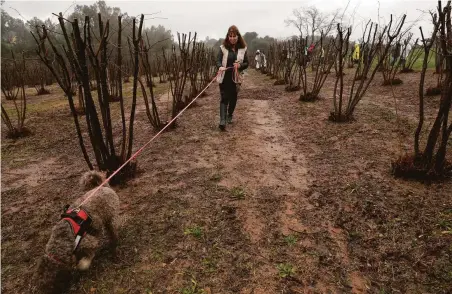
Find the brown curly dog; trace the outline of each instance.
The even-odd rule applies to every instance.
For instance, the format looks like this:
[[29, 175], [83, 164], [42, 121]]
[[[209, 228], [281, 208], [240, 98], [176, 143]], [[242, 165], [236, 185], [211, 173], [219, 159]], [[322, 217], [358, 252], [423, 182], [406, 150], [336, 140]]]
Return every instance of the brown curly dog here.
[[[35, 290], [40, 293], [62, 293], [70, 281], [73, 268], [82, 271], [88, 270], [95, 255], [98, 250], [108, 245], [115, 251], [117, 243], [117, 231], [119, 212], [119, 199], [117, 194], [110, 187], [106, 186], [101, 187], [97, 192], [85, 201], [88, 196], [91, 195], [92, 189], [98, 186], [105, 180], [101, 173], [94, 171], [89, 171], [82, 176], [80, 182], [85, 191], [90, 190], [83, 196], [78, 199], [67, 209], [61, 219], [53, 228], [51, 234], [45, 249], [45, 253], [38, 264], [37, 272], [35, 274]], [[68, 216], [68, 212], [79, 212], [79, 207], [83, 214], [78, 214], [73, 221]], [[76, 243], [76, 232], [82, 232], [80, 243]], [[88, 220], [83, 219], [86, 215], [90, 215]], [[77, 223], [82, 225], [77, 227]]]

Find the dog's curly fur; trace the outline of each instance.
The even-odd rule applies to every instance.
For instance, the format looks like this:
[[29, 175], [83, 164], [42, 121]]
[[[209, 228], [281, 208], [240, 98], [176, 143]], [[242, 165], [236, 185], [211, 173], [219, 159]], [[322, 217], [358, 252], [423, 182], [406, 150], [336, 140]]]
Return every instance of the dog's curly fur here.
[[[119, 212], [119, 197], [107, 184], [101, 188], [80, 207], [88, 212], [92, 219], [91, 231], [83, 238], [76, 251], [73, 251], [75, 238], [70, 225], [67, 221], [61, 220], [53, 227], [51, 235], [46, 246], [44, 255], [39, 262], [37, 271], [35, 275], [36, 284], [36, 289], [38, 293], [62, 293], [62, 288], [67, 285], [70, 280], [71, 273], [73, 268], [80, 270], [87, 270], [90, 266], [92, 260], [99, 249], [108, 245], [115, 249], [117, 242], [117, 231]], [[80, 183], [85, 191], [89, 190], [85, 195], [77, 199], [69, 208], [78, 207], [91, 193], [92, 189], [99, 185], [105, 180], [101, 173], [94, 171], [88, 171], [81, 178]]]

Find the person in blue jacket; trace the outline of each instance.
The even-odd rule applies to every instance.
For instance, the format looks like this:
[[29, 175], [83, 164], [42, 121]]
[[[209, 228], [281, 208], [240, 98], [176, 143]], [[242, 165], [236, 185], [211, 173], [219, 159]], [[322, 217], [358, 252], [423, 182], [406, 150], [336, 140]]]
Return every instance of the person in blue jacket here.
[[242, 73], [248, 66], [247, 48], [246, 43], [236, 26], [233, 25], [228, 28], [227, 34], [219, 51], [217, 61], [217, 66], [219, 69], [217, 80], [219, 84], [221, 98], [220, 107], [220, 122], [219, 127], [223, 132], [226, 128], [226, 122], [231, 123], [237, 100], [237, 94], [241, 84], [242, 78]]

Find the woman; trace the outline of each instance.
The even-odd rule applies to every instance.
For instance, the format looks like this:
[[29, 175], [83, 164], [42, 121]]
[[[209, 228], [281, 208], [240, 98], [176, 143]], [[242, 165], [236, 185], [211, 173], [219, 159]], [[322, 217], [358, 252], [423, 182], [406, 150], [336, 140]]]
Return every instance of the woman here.
[[248, 58], [246, 52], [246, 44], [237, 27], [233, 25], [229, 28], [225, 39], [220, 47], [220, 49], [217, 60], [217, 65], [219, 68], [219, 73], [217, 80], [219, 83], [221, 97], [220, 110], [220, 122], [219, 126], [220, 130], [224, 131], [226, 127], [226, 121], [231, 124], [234, 110], [236, 105], [238, 88], [241, 82], [241, 72], [248, 67]]

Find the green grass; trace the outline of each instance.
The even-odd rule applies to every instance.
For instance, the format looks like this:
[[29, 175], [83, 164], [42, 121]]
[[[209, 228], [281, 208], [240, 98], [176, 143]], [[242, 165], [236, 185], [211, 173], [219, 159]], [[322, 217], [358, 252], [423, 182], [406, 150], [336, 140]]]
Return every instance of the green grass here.
[[221, 181], [222, 177], [221, 174], [217, 173], [216, 173], [214, 174], [210, 177], [211, 182], [212, 181], [217, 182]]
[[[424, 52], [422, 52], [420, 56], [416, 61], [413, 66], [413, 69], [416, 70], [421, 70], [423, 65], [424, 56], [425, 56]], [[429, 56], [428, 63], [427, 67], [428, 69], [435, 68], [435, 63], [434, 52], [432, 51], [430, 51]], [[419, 50], [423, 51], [423, 49], [415, 49], [413, 50], [412, 50], [411, 54], [414, 54], [415, 52], [415, 51]]]
[[279, 277], [283, 278], [292, 277], [295, 275], [296, 271], [294, 267], [291, 264], [287, 263], [282, 263], [277, 265], [278, 273]]
[[193, 278], [191, 280], [191, 284], [188, 286], [187, 286], [180, 290], [180, 293], [183, 294], [202, 294], [206, 293], [203, 289], [199, 289], [197, 281]]
[[[37, 96], [34, 88], [26, 88], [27, 102], [27, 106], [26, 113], [40, 113], [52, 110], [67, 110], [69, 114], [69, 105], [68, 100], [63, 91], [55, 82], [52, 86], [47, 87], [51, 92], [50, 94]], [[124, 101], [128, 102], [132, 100], [133, 92], [133, 84], [131, 78], [131, 82], [123, 84], [123, 93]], [[161, 84], [158, 82], [158, 78], [153, 78], [156, 86], [153, 91], [156, 98], [167, 91], [170, 83]], [[6, 99], [1, 102], [8, 114], [14, 118], [17, 116], [13, 101], [7, 101]], [[142, 104], [143, 100], [140, 86], [138, 85], [137, 92], [137, 102]], [[97, 91], [92, 91], [91, 93], [97, 108], [98, 106]], [[72, 98], [77, 107], [77, 94]], [[20, 94], [16, 102], [19, 106], [20, 105]], [[148, 99], [150, 99], [149, 93], [147, 87]]]
[[188, 227], [184, 230], [184, 234], [186, 235], [190, 235], [198, 239], [201, 238], [203, 231], [202, 233], [202, 228], [198, 226], [194, 226], [192, 227]]
[[217, 264], [214, 259], [209, 258], [205, 258], [202, 260], [202, 264], [204, 268], [204, 271], [208, 273], [215, 272], [217, 268]]
[[246, 195], [246, 194], [245, 190], [241, 187], [235, 187], [231, 189], [231, 197], [235, 199], [244, 199]]
[[452, 209], [449, 209], [444, 212], [440, 213], [440, 219], [438, 225], [438, 226], [443, 232], [444, 233], [452, 233]]
[[284, 241], [286, 242], [288, 246], [292, 246], [295, 245], [298, 240], [298, 238], [294, 235], [288, 235], [284, 237]]
[[[416, 48], [418, 49], [413, 49], [410, 53], [410, 55], [422, 51], [421, 55], [420, 56], [413, 65], [412, 69], [416, 71], [420, 71], [422, 68], [424, 56], [423, 48]], [[435, 59], [433, 50], [431, 50], [429, 54], [429, 56], [427, 68], [431, 69], [435, 68]], [[376, 56], [373, 60], [370, 71], [374, 69], [378, 62], [378, 56]], [[354, 68], [355, 70], [357, 66], [355, 63]], [[347, 64], [348, 63], [344, 64], [347, 65]], [[334, 70], [334, 69], [335, 68], [331, 69]]]

